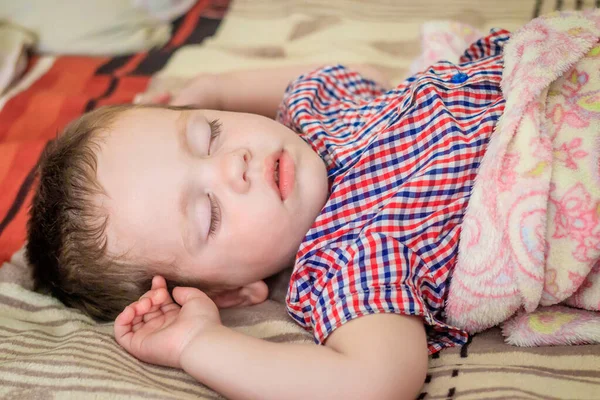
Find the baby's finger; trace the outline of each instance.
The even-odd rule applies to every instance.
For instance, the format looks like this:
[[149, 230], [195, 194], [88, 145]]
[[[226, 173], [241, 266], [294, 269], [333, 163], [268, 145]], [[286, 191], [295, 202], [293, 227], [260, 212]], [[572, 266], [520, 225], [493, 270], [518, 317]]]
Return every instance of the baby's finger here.
[[118, 343], [122, 345], [127, 345], [126, 341], [127, 335], [130, 335], [132, 331], [132, 327], [131, 323], [135, 315], [135, 311], [131, 307], [127, 306], [117, 317], [114, 324], [114, 331], [115, 337]]
[[115, 320], [115, 326], [125, 326], [130, 325], [135, 316], [135, 311], [129, 306], [127, 306], [117, 317]]
[[151, 309], [152, 305], [152, 301], [147, 297], [143, 297], [137, 301], [133, 303], [129, 306], [134, 311], [135, 315], [131, 322], [132, 325], [134, 326], [138, 324], [143, 321], [143, 316]]
[[157, 292], [164, 290], [162, 289], [152, 289], [148, 291], [141, 296], [138, 301], [142, 300], [143, 299], [149, 299], [152, 303], [156, 303], [157, 302], [155, 299], [164, 297], [162, 296], [156, 296], [160, 293]]
[[[138, 302], [133, 303], [132, 306], [136, 312], [136, 315], [131, 323], [135, 325], [143, 321], [146, 322], [153, 319], [157, 316], [165, 313], [164, 307], [174, 304], [167, 290], [163, 288], [152, 290], [143, 295]], [[147, 305], [149, 301], [151, 305]]]
[[140, 300], [148, 298], [152, 303], [152, 307], [159, 307], [168, 304], [172, 303], [173, 301], [169, 293], [166, 288], [157, 288], [159, 289], [154, 289], [147, 292], [140, 298]]
[[160, 93], [152, 97], [152, 102], [155, 104], [168, 104], [171, 99], [172, 99], [172, 95], [167, 92], [163, 92], [165, 93]]
[[[166, 283], [162, 277], [157, 276], [153, 281], [152, 285], [152, 289], [143, 294], [140, 299], [148, 298], [152, 301], [153, 305], [159, 305], [162, 303], [167, 303], [171, 301], [170, 296], [166, 288]], [[155, 279], [158, 282], [155, 286]], [[165, 286], [163, 288], [163, 282]], [[160, 282], [162, 279], [162, 283]]]
[[132, 104], [147, 104], [151, 102], [148, 94], [146, 93], [139, 93], [135, 95], [132, 102], [134, 103]]
[[157, 290], [156, 290], [152, 297], [152, 301], [154, 305], [161, 306], [161, 307], [166, 305], [171, 304], [174, 302], [171, 296], [167, 290], [166, 288], [161, 288]]
[[147, 297], [142, 297], [141, 299], [136, 302], [132, 304], [132, 306], [138, 316], [146, 313], [149, 312], [153, 305], [153, 302], [151, 298]]
[[157, 275], [153, 277], [152, 282], [152, 288], [153, 290], [161, 288], [167, 289], [167, 285], [166, 281], [163, 276]]
[[136, 95], [133, 100], [133, 104], [168, 104], [172, 96], [167, 92], [160, 93], [141, 93]]
[[208, 296], [197, 288], [187, 287], [176, 287], [173, 292], [173, 295], [177, 303], [182, 306], [189, 301], [194, 298], [199, 298], [206, 299], [212, 301]]

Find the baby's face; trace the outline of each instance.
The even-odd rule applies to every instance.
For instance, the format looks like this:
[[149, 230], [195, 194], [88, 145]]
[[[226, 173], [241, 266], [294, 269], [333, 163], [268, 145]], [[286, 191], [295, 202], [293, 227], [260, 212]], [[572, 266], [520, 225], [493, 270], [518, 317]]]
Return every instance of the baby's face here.
[[[325, 165], [317, 154], [290, 129], [274, 121], [258, 115], [202, 110], [134, 109], [121, 115], [100, 143], [96, 176], [107, 193], [98, 199], [110, 218], [106, 229], [108, 253], [112, 255], [125, 255], [126, 259], [174, 266], [179, 276], [223, 287], [234, 288], [263, 279], [291, 265], [303, 238], [326, 202], [328, 187]], [[163, 271], [168, 276], [175, 275], [174, 271]]]

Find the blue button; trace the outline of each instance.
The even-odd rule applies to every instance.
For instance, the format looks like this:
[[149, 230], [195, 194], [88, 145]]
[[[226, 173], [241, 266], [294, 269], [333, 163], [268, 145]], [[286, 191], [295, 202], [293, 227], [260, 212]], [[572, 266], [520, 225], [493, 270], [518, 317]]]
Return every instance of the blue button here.
[[458, 73], [454, 75], [453, 75], [450, 82], [459, 84], [464, 82], [469, 78], [467, 74], [463, 73]]

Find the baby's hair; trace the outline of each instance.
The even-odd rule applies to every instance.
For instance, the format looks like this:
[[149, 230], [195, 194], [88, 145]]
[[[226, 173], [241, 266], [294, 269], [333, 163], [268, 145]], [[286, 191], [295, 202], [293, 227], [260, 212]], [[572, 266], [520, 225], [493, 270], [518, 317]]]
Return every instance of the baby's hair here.
[[[48, 291], [68, 306], [77, 308], [100, 320], [114, 319], [127, 305], [136, 300], [150, 288], [153, 275], [158, 271], [159, 265], [140, 265], [120, 257], [107, 255], [105, 229], [108, 222], [108, 215], [97, 200], [106, 194], [96, 178], [97, 156], [103, 136], [112, 126], [119, 115], [129, 110], [141, 108], [165, 108], [179, 110], [191, 108], [147, 105], [114, 105], [103, 107], [85, 114], [69, 124], [59, 136], [48, 144], [41, 157], [37, 169], [39, 181], [31, 205], [27, 231], [26, 257], [33, 268], [36, 290]], [[166, 277], [171, 287], [185, 282], [175, 282], [175, 276]]]

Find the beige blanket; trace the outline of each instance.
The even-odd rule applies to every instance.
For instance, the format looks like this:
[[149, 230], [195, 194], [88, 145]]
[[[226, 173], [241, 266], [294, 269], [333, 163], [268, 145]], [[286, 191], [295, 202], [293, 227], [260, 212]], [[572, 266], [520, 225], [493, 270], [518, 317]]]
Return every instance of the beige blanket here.
[[[214, 399], [220, 396], [181, 371], [143, 363], [127, 354], [113, 339], [112, 324], [98, 324], [79, 312], [66, 308], [52, 297], [32, 292], [25, 287], [32, 285], [20, 251], [0, 271], [0, 280], [15, 280], [21, 283], [0, 283], [0, 399], [74, 399]], [[440, 355], [432, 357], [426, 381], [420, 399], [597, 399], [600, 392], [600, 346], [572, 346], [524, 349], [505, 345], [498, 329], [492, 329], [476, 336], [464, 347], [444, 350]], [[283, 274], [270, 282], [273, 299], [251, 308], [222, 311], [222, 319], [225, 324], [247, 334], [274, 342], [310, 342], [312, 338], [287, 316], [282, 303], [289, 274]]]
[[216, 35], [199, 46], [188, 46], [181, 49], [171, 58], [165, 68], [154, 80], [151, 90], [173, 89], [190, 77], [205, 72], [214, 72], [317, 63], [372, 63], [387, 71], [392, 83], [399, 83], [409, 75], [417, 57], [421, 54], [421, 32], [425, 23], [443, 20], [461, 22], [485, 32], [494, 27], [512, 30], [522, 25], [532, 17], [534, 12], [534, 0], [506, 0], [502, 2], [485, 2], [482, 6], [478, 0], [375, 0], [364, 2], [354, 0], [312, 1], [290, 0], [237, 0], [233, 4]]
[[[361, 1], [351, 0], [331, 0], [326, 2], [297, 0], [238, 0], [232, 6], [217, 36], [201, 46], [184, 48], [175, 55], [154, 84], [170, 88], [184, 77], [197, 73], [315, 61], [330, 62], [372, 62], [387, 68], [393, 80], [398, 81], [407, 75], [413, 61], [420, 51], [419, 26], [432, 18], [455, 19], [474, 25], [481, 30], [496, 26], [513, 29], [531, 18], [537, 3], [543, 12], [556, 2], [528, 0], [508, 0], [501, 2], [482, 2], [478, 0]], [[180, 371], [145, 364], [128, 355], [114, 342], [111, 324], [97, 324], [82, 314], [66, 308], [53, 298], [29, 291], [30, 277], [21, 253], [17, 253], [11, 262], [0, 268], [0, 399], [177, 399], [218, 398], [217, 394]], [[488, 398], [567, 399], [596, 399], [600, 390], [600, 346], [590, 346], [522, 349], [504, 345], [499, 331], [494, 329], [475, 336], [469, 344], [461, 349], [449, 349], [431, 359], [429, 372], [420, 399], [483, 399]], [[311, 341], [310, 335], [293, 323], [286, 313], [282, 301], [286, 286], [286, 274], [271, 281], [272, 299], [251, 309], [223, 311], [222, 318], [225, 324], [248, 334], [275, 342]]]

